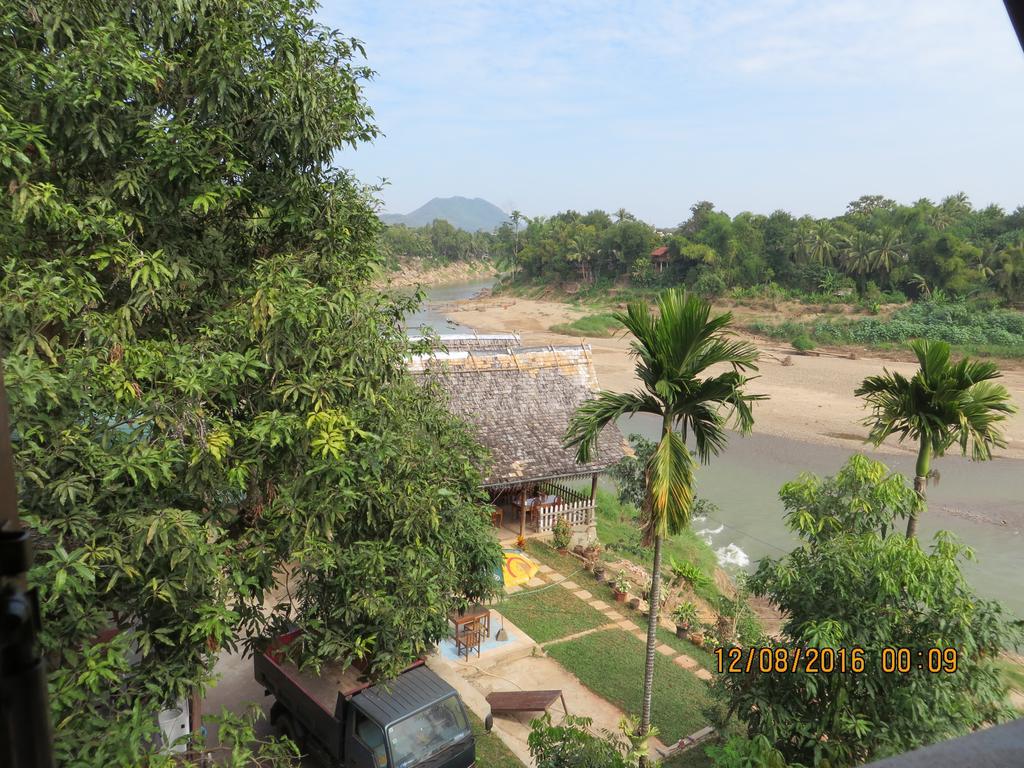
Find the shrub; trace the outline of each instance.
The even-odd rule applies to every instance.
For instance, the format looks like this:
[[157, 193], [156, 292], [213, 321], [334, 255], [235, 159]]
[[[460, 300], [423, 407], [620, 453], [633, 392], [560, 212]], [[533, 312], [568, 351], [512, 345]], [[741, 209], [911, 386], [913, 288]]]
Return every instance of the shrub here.
[[563, 517], [559, 517], [554, 525], [552, 541], [554, 545], [557, 549], [567, 549], [570, 543], [572, 533], [572, 529], [567, 519]]
[[694, 292], [703, 297], [716, 297], [724, 294], [727, 288], [725, 281], [717, 272], [701, 270], [698, 275], [692, 287]]
[[677, 582], [685, 583], [695, 590], [699, 588], [709, 586], [712, 582], [710, 578], [696, 565], [685, 561], [679, 562], [671, 557], [669, 565], [673, 576]]
[[805, 332], [798, 335], [792, 339], [791, 343], [794, 348], [799, 351], [806, 351], [813, 350], [816, 346], [814, 342], [808, 334]]
[[591, 732], [591, 718], [569, 715], [557, 726], [552, 724], [550, 714], [546, 713], [531, 722], [531, 732], [528, 738], [529, 749], [537, 768], [589, 768], [597, 766], [604, 768], [636, 768], [647, 753], [647, 738], [657, 735], [657, 730], [653, 728], [647, 737], [637, 736], [638, 725], [633, 719], [625, 718], [620, 722], [621, 736], [605, 731], [597, 735]]
[[630, 583], [623, 570], [620, 570], [616, 575], [613, 585], [614, 590], [619, 593], [627, 593], [629, 589]]
[[688, 628], [695, 625], [698, 619], [698, 614], [696, 605], [692, 602], [686, 601], [677, 606], [672, 614], [672, 618], [680, 627]]

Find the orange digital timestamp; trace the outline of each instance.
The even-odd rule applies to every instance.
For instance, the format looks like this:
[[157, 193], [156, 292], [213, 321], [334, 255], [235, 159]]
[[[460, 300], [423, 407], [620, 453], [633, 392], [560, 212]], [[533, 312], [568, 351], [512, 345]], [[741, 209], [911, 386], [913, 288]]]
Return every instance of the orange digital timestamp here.
[[[791, 648], [754, 646], [747, 648], [715, 648], [714, 653], [719, 673], [735, 674], [755, 672], [770, 674], [781, 674], [798, 672], [830, 674], [835, 673], [864, 673], [870, 658], [862, 647], [842, 648]], [[915, 671], [950, 674], [958, 671], [959, 653], [956, 648], [928, 648], [884, 647], [877, 656], [880, 671], [889, 674], [907, 674]]]
[[737, 674], [754, 672], [783, 674], [801, 671], [809, 673], [863, 673], [866, 667], [865, 651], [861, 648], [803, 648], [761, 647], [753, 646], [748, 648], [716, 648], [714, 652], [719, 673]]

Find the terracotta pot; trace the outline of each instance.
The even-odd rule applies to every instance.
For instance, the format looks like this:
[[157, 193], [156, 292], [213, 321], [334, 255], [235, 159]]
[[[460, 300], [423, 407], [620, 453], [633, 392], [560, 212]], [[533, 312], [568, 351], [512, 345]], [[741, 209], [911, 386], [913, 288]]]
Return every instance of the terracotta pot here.
[[615, 591], [613, 593], [615, 601], [623, 604], [626, 600], [628, 593]]
[[687, 638], [690, 642], [699, 647], [703, 647], [704, 639], [704, 634], [697, 632], [692, 632], [688, 634]]

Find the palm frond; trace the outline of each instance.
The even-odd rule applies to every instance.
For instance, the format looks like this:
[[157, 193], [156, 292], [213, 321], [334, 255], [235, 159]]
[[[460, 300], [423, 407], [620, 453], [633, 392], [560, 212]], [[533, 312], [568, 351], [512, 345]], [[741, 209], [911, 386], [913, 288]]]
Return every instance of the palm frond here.
[[918, 370], [911, 379], [885, 369], [883, 375], [867, 377], [855, 391], [856, 395], [865, 397], [873, 412], [864, 422], [871, 428], [868, 439], [877, 446], [891, 435], [927, 442], [936, 456], [941, 456], [952, 444], [958, 444], [965, 455], [970, 451], [973, 459], [991, 459], [991, 448], [1006, 445], [999, 423], [1015, 411], [1005, 387], [992, 381], [1002, 375], [993, 363], [965, 358], [956, 363], [951, 362], [950, 345], [940, 341], [916, 340], [910, 344], [920, 365]]
[[644, 538], [646, 545], [652, 543], [655, 536], [663, 537], [676, 534], [688, 525], [692, 508], [693, 460], [681, 436], [672, 430], [663, 435], [652, 455], [647, 468], [648, 482], [648, 495], [644, 519]]
[[660, 415], [661, 411], [660, 404], [646, 393], [617, 393], [609, 391], [601, 391], [592, 399], [582, 404], [574, 413], [562, 442], [566, 448], [575, 448], [577, 452], [577, 462], [587, 463], [600, 432], [605, 426], [623, 415], [645, 412]]

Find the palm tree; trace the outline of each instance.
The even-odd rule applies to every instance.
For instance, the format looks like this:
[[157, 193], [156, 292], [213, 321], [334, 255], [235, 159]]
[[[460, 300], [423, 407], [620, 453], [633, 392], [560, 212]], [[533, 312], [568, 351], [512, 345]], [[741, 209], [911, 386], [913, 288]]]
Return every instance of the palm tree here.
[[951, 362], [949, 344], [940, 341], [916, 340], [910, 344], [921, 367], [910, 379], [898, 373], [885, 370], [883, 375], [866, 378], [854, 393], [872, 405], [872, 415], [864, 421], [871, 429], [868, 440], [878, 447], [889, 435], [898, 434], [900, 442], [908, 437], [918, 443], [918, 454], [913, 487], [919, 498], [919, 508], [908, 521], [907, 538], [915, 537], [918, 513], [925, 507], [925, 491], [932, 456], [941, 457], [949, 447], [957, 443], [965, 456], [970, 446], [972, 460], [991, 459], [992, 448], [1006, 446], [999, 423], [1016, 411], [1004, 386], [992, 382], [1002, 374], [994, 364], [964, 358], [955, 364]]
[[843, 265], [845, 270], [849, 273], [862, 276], [871, 271], [873, 260], [872, 254], [873, 244], [869, 235], [862, 231], [857, 231], [849, 238], [844, 240], [842, 244]]
[[519, 226], [522, 221], [529, 221], [519, 210], [513, 210], [510, 215], [511, 220], [514, 228], [514, 237], [513, 264], [512, 263], [513, 271], [512, 278], [514, 283], [516, 275], [516, 266], [518, 262], [519, 244]]
[[[727, 418], [734, 416], [742, 433], [749, 433], [753, 424], [751, 402], [764, 396], [747, 394], [743, 388], [749, 379], [742, 372], [755, 369], [758, 354], [753, 345], [730, 339], [731, 313], [710, 318], [710, 304], [678, 287], [660, 293], [655, 316], [644, 301], [630, 303], [626, 312], [613, 315], [632, 334], [631, 353], [636, 360], [636, 375], [642, 387], [632, 393], [600, 392], [576, 411], [566, 433], [566, 446], [577, 448], [577, 461], [587, 463], [601, 429], [625, 414], [647, 413], [659, 417], [662, 423], [661, 438], [645, 469], [646, 485], [643, 518], [644, 543], [654, 549], [650, 592], [647, 649], [640, 734], [649, 732], [653, 674], [660, 595], [661, 545], [665, 536], [676, 534], [689, 523], [693, 493], [693, 459], [684, 441], [691, 432], [695, 440], [697, 457], [703, 464], [725, 447]], [[732, 369], [715, 375], [706, 375], [707, 369], [718, 364], [726, 364]]]
[[885, 228], [880, 234], [871, 251], [872, 268], [881, 271], [888, 277], [895, 264], [904, 260], [907, 254], [904, 246], [900, 239], [898, 231], [891, 228]]
[[835, 257], [837, 252], [836, 241], [838, 236], [834, 227], [826, 221], [818, 224], [809, 234], [809, 242], [807, 246], [807, 254], [813, 262], [824, 265], [830, 265]]

